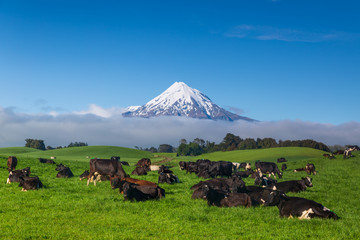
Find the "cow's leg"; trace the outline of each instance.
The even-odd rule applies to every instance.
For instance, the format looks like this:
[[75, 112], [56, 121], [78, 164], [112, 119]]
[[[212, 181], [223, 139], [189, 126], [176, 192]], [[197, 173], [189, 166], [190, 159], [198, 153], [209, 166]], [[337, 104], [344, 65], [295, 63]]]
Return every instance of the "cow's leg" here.
[[92, 177], [92, 175], [90, 174], [88, 175], [87, 186], [88, 186]]

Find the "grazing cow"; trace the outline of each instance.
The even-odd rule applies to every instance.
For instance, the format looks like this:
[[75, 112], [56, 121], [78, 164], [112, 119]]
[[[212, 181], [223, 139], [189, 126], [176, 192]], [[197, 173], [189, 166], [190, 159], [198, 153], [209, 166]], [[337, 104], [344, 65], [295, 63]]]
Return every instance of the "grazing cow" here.
[[311, 173], [314, 175], [316, 175], [315, 167], [314, 164], [310, 163], [308, 163], [305, 168], [306, 173], [309, 175], [311, 175]]
[[250, 197], [248, 194], [244, 193], [230, 193], [224, 198], [220, 200], [220, 206], [227, 207], [233, 207], [244, 206], [248, 208], [252, 206], [252, 202]]
[[285, 163], [281, 165], [283, 166], [281, 167], [282, 171], [285, 171], [287, 169], [287, 165]]
[[325, 207], [321, 204], [316, 202], [315, 201], [297, 197], [289, 197], [281, 199], [281, 200], [278, 206], [279, 209], [280, 217], [286, 217], [290, 218], [297, 217], [300, 219], [309, 219], [317, 217], [318, 218], [324, 218], [337, 220], [340, 218], [336, 214], [329, 209]]
[[41, 163], [56, 164], [53, 160], [50, 159], [49, 161], [49, 159], [39, 158], [39, 160]]
[[277, 159], [277, 163], [286, 162], [288, 161], [283, 157]]
[[175, 175], [171, 173], [162, 173], [162, 171], [159, 175], [158, 180], [159, 185], [161, 183], [166, 183], [170, 184], [174, 183], [178, 183], [180, 182], [178, 177]]
[[141, 186], [133, 183], [125, 182], [123, 188], [123, 192], [124, 200], [127, 201], [127, 200], [134, 201], [132, 200], [141, 201], [145, 201], [151, 199], [159, 199], [165, 197], [165, 190], [157, 186], [151, 186], [147, 185], [145, 186]]
[[299, 180], [286, 181], [273, 184], [272, 188], [270, 189], [281, 191], [285, 193], [290, 192], [298, 192], [305, 191], [307, 187], [313, 187], [311, 180], [313, 180], [309, 177], [305, 177], [307, 178], [301, 178], [303, 179]]
[[[121, 164], [118, 160], [112, 159], [91, 159], [90, 162], [90, 172], [88, 176], [87, 186], [88, 184], [89, 186], [90, 179], [94, 176], [96, 172], [101, 175], [113, 177], [115, 175], [120, 177], [121, 178], [127, 177], [128, 176], [123, 169]], [[96, 178], [94, 181], [94, 185], [96, 186]]]
[[144, 180], [141, 180], [128, 177], [122, 178], [120, 178], [117, 176], [113, 177], [110, 177], [110, 181], [111, 187], [112, 189], [119, 188], [120, 188], [120, 192], [124, 191], [123, 190], [123, 185], [127, 182], [132, 183], [143, 186], [158, 186], [156, 183]]
[[281, 177], [282, 179], [282, 174], [278, 168], [279, 167], [275, 164], [277, 163], [269, 162], [264, 162], [256, 161], [255, 164], [256, 169], [261, 177], [264, 172], [264, 174], [268, 173], [270, 178], [271, 175], [273, 175], [276, 180], [276, 173], [280, 179]]
[[209, 175], [214, 178], [218, 176], [224, 177], [224, 176], [228, 177], [228, 178], [232, 176], [232, 162], [224, 161], [216, 161], [218, 162], [213, 162], [210, 168], [209, 169]]
[[33, 177], [22, 176], [21, 178], [20, 176], [20, 182], [19, 187], [22, 187], [22, 191], [33, 190], [38, 189], [43, 187], [43, 185], [39, 178], [37, 176]]
[[273, 190], [255, 186], [247, 186], [246, 188], [247, 192], [246, 193], [251, 197], [253, 206], [263, 205], [264, 206], [276, 206], [279, 204], [281, 196], [285, 196], [285, 194], [279, 191], [275, 191]]
[[276, 182], [277, 184], [277, 181], [273, 179], [265, 177], [266, 176], [261, 176], [263, 177], [259, 177], [255, 178], [254, 184], [257, 185], [263, 186], [264, 187], [268, 187], [273, 186]]
[[240, 170], [238, 169], [242, 168], [246, 170], [252, 169], [251, 168], [251, 164], [246, 162], [239, 163], [235, 162], [231, 163], [233, 164], [233, 169], [234, 171], [236, 170]]
[[14, 170], [16, 168], [17, 164], [17, 158], [14, 156], [9, 156], [7, 162], [8, 171], [10, 172]]
[[28, 177], [30, 174], [30, 167], [28, 167], [23, 169], [10, 171], [8, 178], [6, 183], [9, 184], [12, 182], [20, 182], [20, 177], [24, 177], [24, 176]]
[[138, 176], [143, 175], [147, 175], [147, 171], [146, 167], [142, 167], [136, 166], [136, 167], [131, 174], [132, 175], [140, 175]]
[[296, 172], [305, 171], [305, 168], [296, 168], [298, 169], [294, 169], [293, 172]]
[[125, 161], [120, 161], [121, 164], [125, 166], [129, 166], [129, 163]]
[[89, 172], [90, 171], [86, 170], [78, 177], [80, 177], [80, 181], [86, 178], [88, 178], [89, 174]]
[[56, 169], [58, 172], [56, 176], [58, 178], [69, 178], [74, 176], [72, 172], [69, 167], [66, 166], [62, 164], [58, 164]]

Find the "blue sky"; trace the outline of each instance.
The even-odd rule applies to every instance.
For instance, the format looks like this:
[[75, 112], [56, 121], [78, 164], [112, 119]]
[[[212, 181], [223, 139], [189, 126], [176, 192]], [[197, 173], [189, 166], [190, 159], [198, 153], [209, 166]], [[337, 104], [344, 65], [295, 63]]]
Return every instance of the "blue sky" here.
[[241, 113], [245, 116], [263, 121], [297, 121], [337, 125], [360, 121], [360, 114], [356, 107], [360, 99], [358, 92], [360, 81], [360, 1], [252, 0], [216, 1], [34, 1], [0, 0], [0, 107], [16, 114], [48, 114], [53, 111], [62, 114], [85, 111], [95, 105], [103, 109], [122, 108], [133, 105], [142, 105], [158, 95], [176, 81], [182, 81], [204, 93], [220, 106]]

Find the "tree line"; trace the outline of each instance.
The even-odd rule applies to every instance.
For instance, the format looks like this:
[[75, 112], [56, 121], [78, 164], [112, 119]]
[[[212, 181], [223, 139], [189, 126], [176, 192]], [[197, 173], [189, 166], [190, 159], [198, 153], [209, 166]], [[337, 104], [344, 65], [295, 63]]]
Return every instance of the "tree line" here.
[[185, 156], [195, 156], [200, 155], [204, 153], [208, 153], [218, 151], [229, 151], [238, 150], [255, 149], [259, 149], [279, 147], [307, 147], [317, 149], [328, 152], [331, 152], [328, 146], [320, 142], [311, 139], [301, 140], [284, 140], [286, 141], [279, 140], [278, 142], [272, 138], [257, 138], [256, 140], [252, 138], [247, 138], [243, 139], [240, 137], [230, 133], [227, 133], [222, 142], [218, 144], [214, 142], [210, 142], [202, 139], [196, 138], [191, 142], [187, 143], [186, 139], [182, 139], [179, 146], [177, 150], [178, 155]]
[[45, 145], [44, 140], [38, 139], [34, 139], [29, 138], [25, 139], [25, 147], [33, 148], [41, 150], [48, 150], [64, 148], [71, 147], [75, 147], [88, 146], [88, 144], [84, 142], [72, 142], [66, 146], [57, 146], [56, 148], [49, 146], [45, 147]]

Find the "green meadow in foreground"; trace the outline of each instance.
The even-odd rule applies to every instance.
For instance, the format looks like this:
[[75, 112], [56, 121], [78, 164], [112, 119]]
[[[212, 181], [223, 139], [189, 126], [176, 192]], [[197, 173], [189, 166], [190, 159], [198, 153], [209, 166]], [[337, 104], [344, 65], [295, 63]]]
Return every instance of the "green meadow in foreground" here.
[[[138, 150], [113, 147], [98, 146], [62, 149], [43, 152], [26, 148], [8, 148], [0, 149], [0, 223], [0, 239], [360, 239], [360, 230], [358, 226], [360, 219], [359, 201], [360, 195], [358, 180], [360, 176], [359, 162], [360, 156], [358, 152], [354, 152], [355, 157], [344, 160], [341, 155], [332, 160], [326, 159], [322, 156], [323, 152], [307, 148], [280, 148], [212, 153], [193, 158], [188, 157], [184, 158], [158, 154], [154, 156]], [[337, 221], [322, 219], [303, 220], [280, 218], [278, 207], [228, 208], [209, 207], [204, 200], [191, 200], [191, 186], [202, 180], [193, 174], [187, 174], [178, 168], [178, 161], [194, 161], [199, 158], [206, 158], [212, 160], [226, 160], [236, 162], [249, 161], [253, 164], [256, 160], [275, 162], [278, 157], [286, 157], [288, 167], [282, 180], [294, 180], [306, 176], [305, 172], [293, 173], [293, 169], [303, 167], [309, 162], [314, 163], [318, 174], [312, 177], [314, 186], [301, 193], [292, 193], [287, 195], [307, 198], [321, 203], [336, 213], [341, 219]], [[181, 183], [171, 185], [165, 184], [159, 185], [166, 190], [166, 197], [158, 201], [134, 202], [125, 202], [118, 190], [112, 190], [108, 181], [86, 186], [86, 181], [79, 181], [78, 176], [85, 170], [89, 169], [89, 160], [85, 157], [109, 157], [120, 156], [122, 160], [129, 161], [130, 165], [123, 168], [130, 174], [136, 162], [143, 157], [151, 157], [152, 162], [175, 166], [172, 170], [179, 178]], [[44, 185], [44, 189], [22, 192], [17, 183], [5, 184], [8, 174], [5, 161], [10, 154], [18, 157], [18, 169], [31, 166], [31, 176], [38, 176]], [[36, 158], [56, 156], [56, 162], [65, 164], [70, 167], [75, 177], [67, 179], [56, 179], [56, 165], [42, 164]], [[145, 176], [134, 176], [138, 178], [157, 182], [158, 172], [151, 172]], [[254, 179], [244, 179], [247, 185], [253, 185]]]

